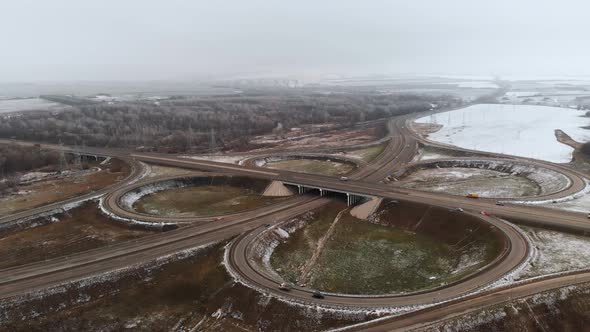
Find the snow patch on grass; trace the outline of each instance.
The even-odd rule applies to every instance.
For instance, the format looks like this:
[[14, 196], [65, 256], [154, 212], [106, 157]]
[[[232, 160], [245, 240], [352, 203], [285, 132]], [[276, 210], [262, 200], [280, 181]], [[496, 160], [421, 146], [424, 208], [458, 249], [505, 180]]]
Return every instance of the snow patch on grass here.
[[590, 182], [584, 178], [585, 183], [585, 187], [580, 191], [571, 195], [565, 196], [559, 198], [547, 200], [533, 200], [511, 201], [507, 203], [515, 204], [536, 205], [544, 205], [549, 207], [553, 207], [551, 204], [568, 202], [586, 196], [590, 191]]
[[274, 276], [278, 280], [282, 280], [282, 279], [271, 266], [270, 259], [274, 251], [278, 245], [296, 231], [304, 227], [308, 223], [312, 216], [311, 211], [301, 216], [289, 220], [278, 225], [273, 226], [262, 232], [252, 249], [248, 254], [248, 259], [250, 263], [257, 267]]
[[121, 198], [121, 205], [128, 210], [132, 210], [134, 203], [143, 197], [150, 194], [161, 191], [176, 188], [180, 188], [185, 187], [190, 184], [185, 181], [177, 180], [170, 180], [147, 184], [130, 191], [124, 194]]
[[150, 230], [163, 230], [164, 226], [168, 226], [177, 225], [177, 223], [165, 222], [147, 222], [135, 219], [128, 218], [122, 217], [112, 212], [104, 206], [104, 198], [101, 198], [99, 202], [99, 208], [102, 213], [106, 216], [110, 218], [124, 223], [130, 226], [138, 226]]
[[586, 269], [590, 266], [590, 238], [556, 231], [540, 229], [529, 227], [522, 227], [532, 241], [532, 244], [535, 248], [535, 254], [528, 267], [519, 273], [519, 278], [533, 277], [571, 271]]

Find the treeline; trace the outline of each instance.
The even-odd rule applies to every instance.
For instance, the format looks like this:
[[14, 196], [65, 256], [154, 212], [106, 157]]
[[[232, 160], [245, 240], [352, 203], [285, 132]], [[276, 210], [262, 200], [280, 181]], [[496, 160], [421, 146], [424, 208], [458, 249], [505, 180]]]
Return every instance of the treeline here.
[[80, 106], [55, 114], [24, 114], [18, 117], [0, 119], [0, 137], [27, 140], [90, 146], [140, 148], [151, 151], [168, 152], [205, 151], [212, 145], [222, 149], [243, 149], [252, 147], [249, 140], [252, 136], [266, 134], [279, 127], [284, 129], [309, 124], [335, 123], [346, 125], [398, 115], [429, 110], [432, 103], [443, 105], [457, 102], [456, 98], [449, 96], [433, 97], [402, 95], [354, 95], [344, 94], [322, 95], [309, 94], [303, 95], [249, 95], [200, 98], [184, 97], [154, 102], [140, 102], [110, 105], [102, 104]]
[[0, 179], [3, 178], [8, 177], [18, 172], [24, 172], [48, 166], [55, 166], [59, 165], [59, 153], [55, 151], [42, 150], [36, 147], [26, 147], [12, 144], [10, 145], [0, 145]]
[[580, 148], [580, 151], [586, 155], [586, 156], [590, 157], [590, 142], [585, 142], [587, 143], [583, 143]]

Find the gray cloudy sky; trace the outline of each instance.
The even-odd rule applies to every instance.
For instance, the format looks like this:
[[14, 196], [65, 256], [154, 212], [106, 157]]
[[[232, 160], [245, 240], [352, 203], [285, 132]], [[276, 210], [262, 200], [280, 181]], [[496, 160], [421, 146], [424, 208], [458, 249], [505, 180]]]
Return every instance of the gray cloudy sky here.
[[207, 0], [100, 0], [0, 0], [0, 81], [192, 79], [241, 75], [289, 75], [309, 77], [325, 74], [366, 74], [427, 73], [473, 75], [590, 75], [590, 42], [590, 3], [586, 0], [449, 0], [331, 1]]

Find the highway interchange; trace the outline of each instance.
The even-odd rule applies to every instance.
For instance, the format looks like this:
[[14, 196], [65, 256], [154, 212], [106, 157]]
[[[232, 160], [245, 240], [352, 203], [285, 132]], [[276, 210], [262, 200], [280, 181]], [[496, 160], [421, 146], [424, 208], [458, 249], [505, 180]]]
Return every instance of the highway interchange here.
[[[54, 210], [65, 204], [101, 196], [101, 206], [105, 213], [126, 220], [136, 220], [152, 223], [169, 223], [184, 224], [181, 228], [148, 236], [138, 239], [46, 261], [0, 270], [0, 298], [5, 299], [131, 266], [184, 250], [223, 241], [237, 236], [228, 250], [229, 267], [243, 283], [279, 297], [301, 303], [348, 309], [354, 308], [373, 309], [422, 305], [426, 308], [404, 314], [350, 327], [350, 329], [374, 331], [421, 328], [438, 321], [449, 319], [486, 306], [502, 303], [515, 298], [590, 280], [590, 272], [581, 272], [538, 279], [528, 283], [489, 289], [485, 288], [526, 261], [530, 251], [529, 244], [520, 231], [505, 220], [530, 225], [584, 233], [590, 232], [590, 224], [585, 214], [517, 204], [496, 205], [496, 199], [470, 199], [453, 195], [398, 188], [380, 182], [387, 176], [410, 163], [418, 152], [419, 144], [441, 146], [422, 137], [412, 129], [411, 122], [415, 116], [401, 116], [388, 121], [389, 140], [384, 151], [372, 162], [360, 165], [349, 177], [350, 181], [341, 181], [336, 177], [331, 177], [223, 163], [182, 158], [170, 155], [143, 153], [130, 154], [125, 150], [86, 148], [84, 153], [126, 159], [132, 166], [132, 172], [126, 179], [103, 190], [10, 216], [0, 218], [0, 225], [31, 217]], [[327, 294], [324, 299], [312, 299], [310, 290], [299, 286], [287, 293], [277, 289], [277, 281], [252, 267], [247, 260], [246, 254], [252, 239], [262, 232], [270, 231], [277, 223], [327, 204], [331, 199], [312, 195], [298, 195], [271, 206], [241, 213], [224, 216], [221, 222], [212, 217], [190, 218], [165, 218], [138, 214], [121, 206], [121, 196], [138, 186], [163, 179], [142, 179], [143, 163], [149, 163], [212, 172], [216, 175], [236, 175], [301, 184], [306, 186], [356, 194], [374, 196], [452, 209], [458, 207], [484, 222], [498, 228], [505, 235], [506, 245], [501, 255], [482, 270], [458, 282], [439, 288], [405, 295], [368, 297]], [[571, 182], [564, 190], [531, 200], [552, 200], [570, 196], [586, 188], [586, 175], [562, 165], [500, 154], [486, 153], [487, 158], [516, 160], [520, 163], [531, 163], [557, 171], [566, 176]], [[471, 153], [480, 152], [452, 147], [443, 147]], [[60, 146], [42, 144], [45, 148], [60, 149]], [[482, 215], [479, 211], [486, 211], [489, 216]], [[267, 229], [266, 224], [274, 225]]]

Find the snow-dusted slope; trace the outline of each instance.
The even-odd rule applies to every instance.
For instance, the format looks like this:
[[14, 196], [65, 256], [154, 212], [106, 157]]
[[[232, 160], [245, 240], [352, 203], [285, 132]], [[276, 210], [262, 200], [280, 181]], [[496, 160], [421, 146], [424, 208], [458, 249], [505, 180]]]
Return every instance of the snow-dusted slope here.
[[428, 139], [465, 148], [489, 152], [503, 153], [525, 157], [530, 157], [552, 162], [563, 163], [571, 161], [573, 148], [558, 142], [553, 131], [560, 129], [577, 141], [585, 142], [590, 140], [590, 130], [580, 128], [590, 125], [590, 118], [584, 117], [585, 112], [565, 108], [525, 105], [480, 104], [457, 110], [437, 114], [421, 118], [415, 121], [421, 123], [435, 123], [443, 125], [442, 129], [430, 135]]

